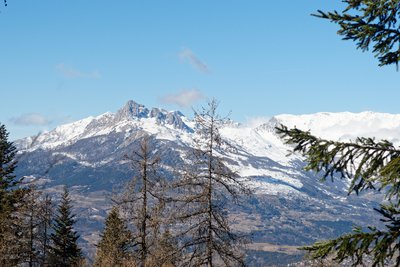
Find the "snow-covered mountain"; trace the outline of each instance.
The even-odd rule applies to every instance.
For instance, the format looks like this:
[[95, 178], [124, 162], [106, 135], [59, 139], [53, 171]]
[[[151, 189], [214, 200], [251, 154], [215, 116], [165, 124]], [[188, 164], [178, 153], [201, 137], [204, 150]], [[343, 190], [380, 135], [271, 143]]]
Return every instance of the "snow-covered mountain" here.
[[313, 134], [326, 139], [346, 141], [350, 139], [354, 140], [357, 136], [370, 137], [374, 137], [377, 139], [385, 139], [397, 144], [399, 143], [400, 131], [400, 114], [376, 113], [377, 112], [365, 111], [367, 112], [355, 113], [346, 112], [334, 113], [326, 113], [328, 112], [304, 115], [279, 115], [275, 117], [279, 122], [291, 128], [294, 127], [305, 130], [310, 130]]
[[[249, 261], [256, 265], [272, 253], [283, 253], [288, 259], [299, 257], [284, 248], [312, 243], [319, 239], [332, 237], [349, 230], [353, 224], [364, 224], [377, 219], [371, 207], [376, 206], [374, 194], [357, 197], [346, 195], [346, 181], [339, 180], [334, 183], [320, 183], [317, 174], [302, 171], [304, 164], [300, 155], [288, 155], [290, 148], [283, 144], [279, 137], [275, 134], [274, 127], [279, 124], [311, 131], [315, 135], [330, 139], [341, 140], [353, 139], [357, 136], [375, 136], [397, 142], [400, 130], [400, 115], [395, 115], [369, 112], [355, 113], [321, 113], [306, 115], [281, 115], [271, 118], [267, 123], [252, 127], [232, 122], [226, 124], [220, 129], [222, 134], [235, 148], [235, 152], [228, 152], [221, 154], [229, 163], [230, 168], [239, 172], [241, 176], [249, 178], [249, 186], [255, 190], [254, 196], [248, 198], [243, 207], [233, 209], [231, 213], [233, 228], [252, 235], [254, 243], [249, 248]], [[172, 174], [175, 167], [185, 163], [185, 153], [193, 147], [192, 139], [194, 123], [178, 111], [168, 111], [157, 108], [150, 109], [133, 101], [129, 101], [115, 113], [107, 113], [60, 126], [51, 131], [17, 141], [21, 156], [18, 173], [35, 179], [49, 191], [60, 191], [63, 184], [71, 185], [79, 217], [79, 229], [82, 234], [83, 242], [89, 254], [93, 252], [93, 244], [97, 240], [106, 212], [110, 207], [110, 196], [133, 176], [133, 171], [123, 159], [125, 154], [130, 154], [134, 143], [144, 135], [149, 134], [161, 155], [164, 175]]]

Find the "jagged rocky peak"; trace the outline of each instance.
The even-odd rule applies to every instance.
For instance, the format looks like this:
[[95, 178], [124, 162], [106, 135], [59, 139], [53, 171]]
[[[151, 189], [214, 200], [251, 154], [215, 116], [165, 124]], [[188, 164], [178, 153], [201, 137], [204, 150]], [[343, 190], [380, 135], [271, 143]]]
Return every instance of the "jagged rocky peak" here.
[[187, 126], [181, 118], [185, 116], [179, 111], [172, 111], [170, 112], [166, 110], [159, 108], [153, 108], [150, 110], [143, 105], [136, 102], [130, 99], [115, 115], [115, 121], [128, 120], [134, 118], [142, 119], [145, 118], [155, 118], [158, 125], [162, 125], [166, 124], [173, 125], [175, 128], [190, 131], [190, 127]]
[[183, 116], [181, 112], [177, 111], [172, 111], [174, 112], [169, 112], [166, 118], [166, 123], [173, 125], [174, 125], [175, 128], [177, 128], [191, 132], [194, 131], [184, 123], [182, 119]]
[[147, 118], [149, 113], [149, 111], [144, 105], [136, 103], [135, 101], [131, 100], [129, 100], [116, 114], [116, 118], [117, 120], [135, 118]]
[[184, 130], [190, 130], [190, 128], [183, 122], [182, 117], [185, 117], [184, 116], [181, 112], [177, 111], [175, 111], [169, 112], [163, 109], [155, 108], [153, 108], [150, 112], [149, 116], [152, 118], [156, 118], [156, 120], [157, 124], [161, 125], [166, 124], [172, 125], [176, 128]]
[[166, 110], [158, 108], [152, 108], [152, 110], [150, 112], [150, 117], [152, 118], [156, 118], [157, 122], [162, 121], [164, 121], [165, 120], [168, 113]]

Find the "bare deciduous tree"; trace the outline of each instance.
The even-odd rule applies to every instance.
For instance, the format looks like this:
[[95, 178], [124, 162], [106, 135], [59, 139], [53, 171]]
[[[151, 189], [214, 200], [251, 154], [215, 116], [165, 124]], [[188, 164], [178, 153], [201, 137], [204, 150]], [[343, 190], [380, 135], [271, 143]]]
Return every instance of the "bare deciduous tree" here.
[[49, 247], [50, 232], [53, 214], [53, 210], [51, 198], [47, 195], [43, 196], [42, 191], [38, 190], [35, 184], [31, 183], [25, 187], [25, 193], [17, 211], [11, 219], [17, 230], [18, 241], [14, 244], [17, 244], [15, 253], [18, 253], [18, 262], [30, 266], [45, 266], [48, 262], [50, 246]]
[[229, 168], [224, 160], [224, 154], [232, 148], [222, 139], [219, 129], [227, 120], [219, 116], [216, 111], [219, 104], [214, 99], [208, 103], [208, 108], [203, 108], [201, 112], [195, 112], [196, 131], [197, 135], [195, 140], [196, 146], [189, 169], [185, 171], [176, 187], [181, 190], [179, 201], [182, 204], [176, 217], [181, 224], [183, 229], [179, 234], [182, 240], [182, 247], [187, 254], [184, 265], [193, 266], [214, 266], [218, 265], [233, 266], [244, 266], [244, 255], [241, 249], [243, 238], [233, 232], [227, 219], [227, 204], [238, 202], [242, 194], [251, 193], [245, 185], [245, 181]]
[[40, 200], [38, 209], [39, 211], [38, 215], [39, 217], [39, 221], [38, 236], [39, 246], [38, 250], [40, 251], [40, 258], [41, 266], [49, 266], [50, 248], [50, 243], [51, 229], [53, 220], [54, 212], [54, 205], [51, 196], [46, 193]]
[[164, 178], [160, 176], [158, 172], [160, 165], [160, 158], [156, 153], [156, 149], [151, 143], [149, 136], [145, 136], [140, 142], [137, 148], [133, 151], [132, 155], [126, 156], [127, 160], [132, 163], [132, 168], [138, 173], [130, 182], [121, 196], [114, 201], [121, 206], [132, 223], [133, 229], [133, 254], [137, 262], [137, 265], [142, 267], [152, 266], [151, 262], [155, 262], [154, 257], [160, 257], [159, 253], [160, 251], [159, 246], [162, 235], [165, 230], [162, 226], [163, 222], [163, 213], [165, 206], [164, 194], [165, 182]]

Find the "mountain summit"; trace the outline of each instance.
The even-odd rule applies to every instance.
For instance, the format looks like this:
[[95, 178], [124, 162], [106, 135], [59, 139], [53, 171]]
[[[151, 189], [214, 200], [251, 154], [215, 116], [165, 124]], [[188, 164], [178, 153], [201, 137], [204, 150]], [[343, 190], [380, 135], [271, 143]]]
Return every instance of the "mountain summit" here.
[[[255, 194], [246, 201], [241, 208], [232, 210], [232, 228], [254, 236], [254, 242], [248, 254], [260, 256], [268, 243], [290, 246], [298, 246], [312, 243], [316, 240], [334, 237], [351, 229], [352, 225], [362, 225], [377, 218], [369, 212], [375, 196], [363, 196], [359, 197], [347, 196], [347, 181], [338, 179], [333, 183], [320, 183], [318, 175], [303, 170], [304, 163], [299, 155], [288, 155], [289, 149], [275, 133], [274, 127], [279, 124], [300, 128], [326, 138], [337, 139], [353, 138], [354, 134], [367, 135], [373, 130], [379, 137], [394, 141], [400, 132], [400, 115], [367, 112], [363, 113], [344, 113], [321, 113], [306, 115], [279, 115], [272, 118], [266, 123], [255, 127], [248, 127], [235, 122], [221, 126], [220, 131], [223, 137], [228, 140], [233, 149], [219, 156], [225, 157], [229, 168], [248, 179], [248, 186], [254, 189]], [[50, 192], [58, 192], [65, 183], [71, 188], [71, 192], [77, 203], [78, 225], [87, 254], [92, 252], [107, 211], [111, 206], [110, 195], [115, 190], [120, 188], [136, 174], [124, 156], [130, 154], [143, 135], [149, 135], [152, 142], [157, 143], [157, 150], [162, 160], [162, 173], [172, 180], [177, 174], [176, 170], [188, 164], [186, 155], [193, 150], [194, 123], [178, 111], [168, 111], [158, 108], [149, 109], [131, 100], [115, 113], [105, 113], [96, 117], [91, 117], [60, 126], [35, 138], [26, 138], [16, 142], [22, 156], [19, 162], [18, 175], [26, 176], [42, 185]]]
[[130, 99], [126, 104], [115, 113], [108, 112], [95, 117], [90, 117], [67, 124], [56, 127], [53, 131], [43, 133], [38, 136], [30, 137], [16, 141], [17, 146], [21, 149], [28, 149], [33, 150], [38, 148], [42, 148], [46, 149], [69, 145], [79, 140], [100, 135], [128, 131], [132, 129], [145, 129], [154, 135], [158, 131], [165, 132], [165, 127], [170, 130], [180, 130], [188, 132], [194, 132], [187, 124], [189, 120], [179, 111], [168, 111], [158, 108], [153, 108], [150, 110], [146, 107]]
[[143, 105], [139, 104], [132, 100], [129, 100], [114, 116], [115, 121], [129, 120], [134, 119], [145, 119], [154, 118], [156, 123], [160, 125], [164, 124], [171, 125], [175, 128], [190, 131], [192, 130], [185, 124], [183, 120], [184, 116], [180, 111], [174, 111], [170, 112], [163, 109], [153, 108], [150, 110]]
[[119, 111], [115, 114], [115, 118], [118, 120], [134, 118], [147, 118], [149, 114], [149, 110], [143, 105], [139, 104], [132, 100], [129, 100], [122, 108], [118, 110]]

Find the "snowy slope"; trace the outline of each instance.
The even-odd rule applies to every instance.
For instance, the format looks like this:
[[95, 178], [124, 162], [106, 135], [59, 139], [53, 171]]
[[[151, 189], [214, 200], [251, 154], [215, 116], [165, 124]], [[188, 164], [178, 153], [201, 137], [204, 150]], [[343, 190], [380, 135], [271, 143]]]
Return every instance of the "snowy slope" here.
[[[269, 177], [263, 182], [255, 179], [250, 185], [262, 192], [266, 192], [267, 187], [270, 194], [301, 194], [302, 183], [297, 177], [303, 176], [297, 165], [302, 158], [298, 155], [289, 155], [290, 148], [283, 144], [281, 140], [276, 134], [274, 128], [279, 124], [311, 131], [314, 135], [333, 140], [346, 140], [353, 139], [358, 136], [366, 136], [389, 140], [397, 143], [400, 132], [400, 115], [368, 112], [356, 113], [344, 112], [340, 113], [320, 113], [304, 115], [279, 115], [272, 118], [266, 123], [255, 127], [249, 127], [236, 123], [228, 123], [220, 129], [223, 136], [228, 141], [237, 149], [237, 153], [231, 153], [228, 157], [234, 160], [235, 164], [229, 166], [245, 177]], [[95, 168], [105, 165], [109, 165], [117, 160], [112, 150], [108, 149], [96, 154], [96, 158], [78, 149], [78, 151], [64, 151], [76, 146], [86, 140], [95, 140], [101, 144], [110, 141], [111, 136], [120, 140], [115, 144], [115, 148], [122, 149], [128, 147], [131, 141], [143, 134], [149, 134], [158, 140], [168, 141], [177, 145], [182, 151], [193, 146], [192, 136], [194, 123], [178, 111], [168, 111], [157, 108], [150, 109], [131, 100], [115, 113], [108, 112], [99, 116], [86, 118], [69, 124], [62, 125], [49, 132], [43, 133], [37, 137], [30, 137], [16, 142], [20, 149], [31, 152], [38, 151], [47, 151], [53, 156], [63, 156], [83, 166]], [[286, 168], [284, 174], [280, 173], [282, 168]]]
[[287, 114], [275, 116], [275, 119], [281, 123], [291, 128], [296, 127], [303, 130], [311, 130], [311, 133], [317, 136], [333, 140], [345, 140], [354, 139], [359, 136], [370, 137], [374, 137], [378, 139], [386, 139], [395, 143], [399, 143], [400, 131], [400, 114], [376, 113], [377, 112], [365, 111], [367, 112], [355, 113], [346, 112], [334, 113], [320, 113], [304, 115], [289, 115]]
[[[239, 123], [228, 123], [220, 129], [222, 135], [235, 148], [234, 152], [227, 152], [219, 154], [227, 159], [228, 167], [236, 171], [243, 177], [247, 177], [249, 186], [255, 190], [255, 195], [249, 199], [243, 209], [235, 210], [235, 214], [241, 218], [241, 223], [235, 226], [239, 229], [245, 228], [260, 242], [274, 242], [282, 244], [295, 245], [306, 244], [317, 239], [334, 236], [349, 229], [354, 224], [362, 224], [375, 218], [370, 212], [370, 196], [359, 198], [346, 195], [346, 182], [320, 183], [316, 174], [303, 171], [304, 164], [300, 155], [288, 155], [290, 147], [286, 146], [275, 133], [274, 127], [280, 124], [307, 130], [320, 137], [336, 140], [346, 140], [361, 136], [375, 136], [397, 142], [400, 131], [400, 115], [367, 112], [357, 113], [321, 113], [305, 115], [279, 115], [272, 118], [266, 123], [255, 127], [244, 126]], [[53, 130], [34, 137], [25, 138], [16, 142], [23, 155], [19, 163], [18, 174], [37, 178], [51, 192], [61, 191], [60, 185], [66, 184], [70, 186], [79, 206], [77, 212], [80, 217], [80, 227], [87, 251], [93, 251], [93, 244], [98, 236], [106, 211], [110, 206], [109, 196], [115, 188], [119, 188], [132, 177], [133, 171], [123, 158], [132, 151], [134, 143], [146, 134], [152, 136], [163, 161], [164, 173], [171, 173], [186, 160], [185, 156], [193, 147], [194, 123], [178, 111], [168, 111], [157, 108], [148, 108], [133, 101], [129, 101], [115, 113], [110, 112], [60, 126]], [[267, 223], [271, 220], [278, 222], [284, 228], [279, 228]]]

